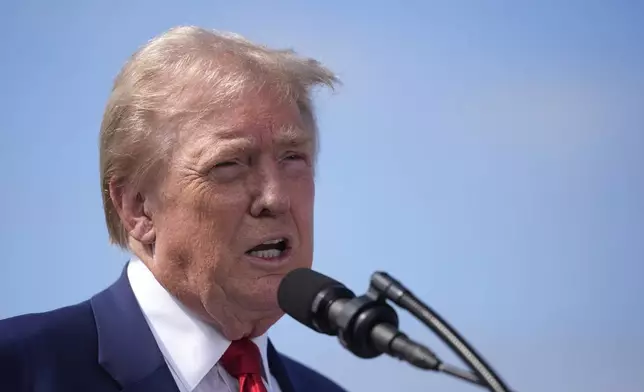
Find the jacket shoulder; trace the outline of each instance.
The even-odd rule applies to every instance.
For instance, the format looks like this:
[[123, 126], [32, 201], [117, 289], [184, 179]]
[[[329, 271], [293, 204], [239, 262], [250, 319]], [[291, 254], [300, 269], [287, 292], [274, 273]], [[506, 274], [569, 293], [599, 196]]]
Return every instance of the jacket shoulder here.
[[52, 371], [66, 363], [87, 360], [90, 355], [96, 358], [96, 344], [90, 344], [96, 341], [96, 330], [94, 326], [93, 314], [89, 302], [79, 304], [46, 312], [20, 315], [0, 321], [0, 390], [15, 391], [22, 391], [31, 390], [33, 385], [36, 381], [38, 369], [45, 369]]
[[[10, 347], [23, 347], [35, 342], [44, 343], [48, 341], [53, 345], [59, 345], [67, 343], [72, 340], [77, 342], [87, 334], [95, 331], [93, 315], [90, 303], [86, 302], [46, 312], [20, 315], [0, 321], [0, 349]], [[52, 347], [44, 347], [48, 351]]]
[[330, 379], [307, 366], [285, 355], [280, 354], [281, 359], [288, 372], [291, 379], [297, 390], [305, 390], [311, 392], [315, 391], [334, 392], [347, 392], [346, 390]]

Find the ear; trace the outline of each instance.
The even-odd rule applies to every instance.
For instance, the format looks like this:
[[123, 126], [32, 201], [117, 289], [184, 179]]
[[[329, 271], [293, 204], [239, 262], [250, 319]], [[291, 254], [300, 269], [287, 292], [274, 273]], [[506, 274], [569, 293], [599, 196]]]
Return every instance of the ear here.
[[125, 228], [129, 235], [138, 241], [143, 244], [150, 244], [154, 243], [156, 235], [154, 225], [152, 219], [150, 205], [151, 201], [131, 186], [121, 184], [113, 180], [109, 182], [109, 187], [110, 197]]

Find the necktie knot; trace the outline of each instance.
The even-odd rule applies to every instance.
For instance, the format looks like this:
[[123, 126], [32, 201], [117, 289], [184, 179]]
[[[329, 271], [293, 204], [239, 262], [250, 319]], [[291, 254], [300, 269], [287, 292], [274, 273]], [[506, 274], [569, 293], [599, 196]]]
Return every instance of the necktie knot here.
[[257, 346], [251, 341], [247, 339], [240, 339], [242, 340], [233, 341], [220, 360], [220, 363], [228, 373], [239, 381], [239, 392], [267, 392], [262, 379], [262, 366], [261, 355]]
[[233, 341], [220, 360], [221, 364], [228, 373], [233, 377], [238, 378], [243, 375], [255, 374], [261, 377], [262, 371], [261, 355], [257, 346], [251, 341], [247, 339], [240, 339], [242, 340]]

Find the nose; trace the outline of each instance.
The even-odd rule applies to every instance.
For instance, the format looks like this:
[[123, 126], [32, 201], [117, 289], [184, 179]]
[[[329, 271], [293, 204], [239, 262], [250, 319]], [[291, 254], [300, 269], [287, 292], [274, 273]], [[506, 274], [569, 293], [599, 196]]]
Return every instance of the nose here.
[[250, 212], [253, 217], [275, 217], [286, 213], [290, 208], [290, 198], [280, 172], [276, 165], [271, 165], [259, 171], [254, 181], [256, 183], [254, 187], [256, 190]]

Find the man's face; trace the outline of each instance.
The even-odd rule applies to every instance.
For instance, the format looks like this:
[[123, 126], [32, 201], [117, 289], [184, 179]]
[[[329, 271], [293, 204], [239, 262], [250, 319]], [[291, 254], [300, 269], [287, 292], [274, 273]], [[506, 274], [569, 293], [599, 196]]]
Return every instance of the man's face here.
[[230, 339], [262, 334], [283, 315], [277, 304], [277, 288], [283, 276], [297, 267], [311, 267], [313, 248], [314, 166], [314, 134], [305, 125], [295, 102], [285, 101], [266, 92], [246, 97], [231, 107], [213, 116], [212, 124], [203, 124], [195, 128], [182, 130], [152, 214], [156, 235], [153, 263], [150, 267], [159, 281], [185, 304], [215, 326]]

